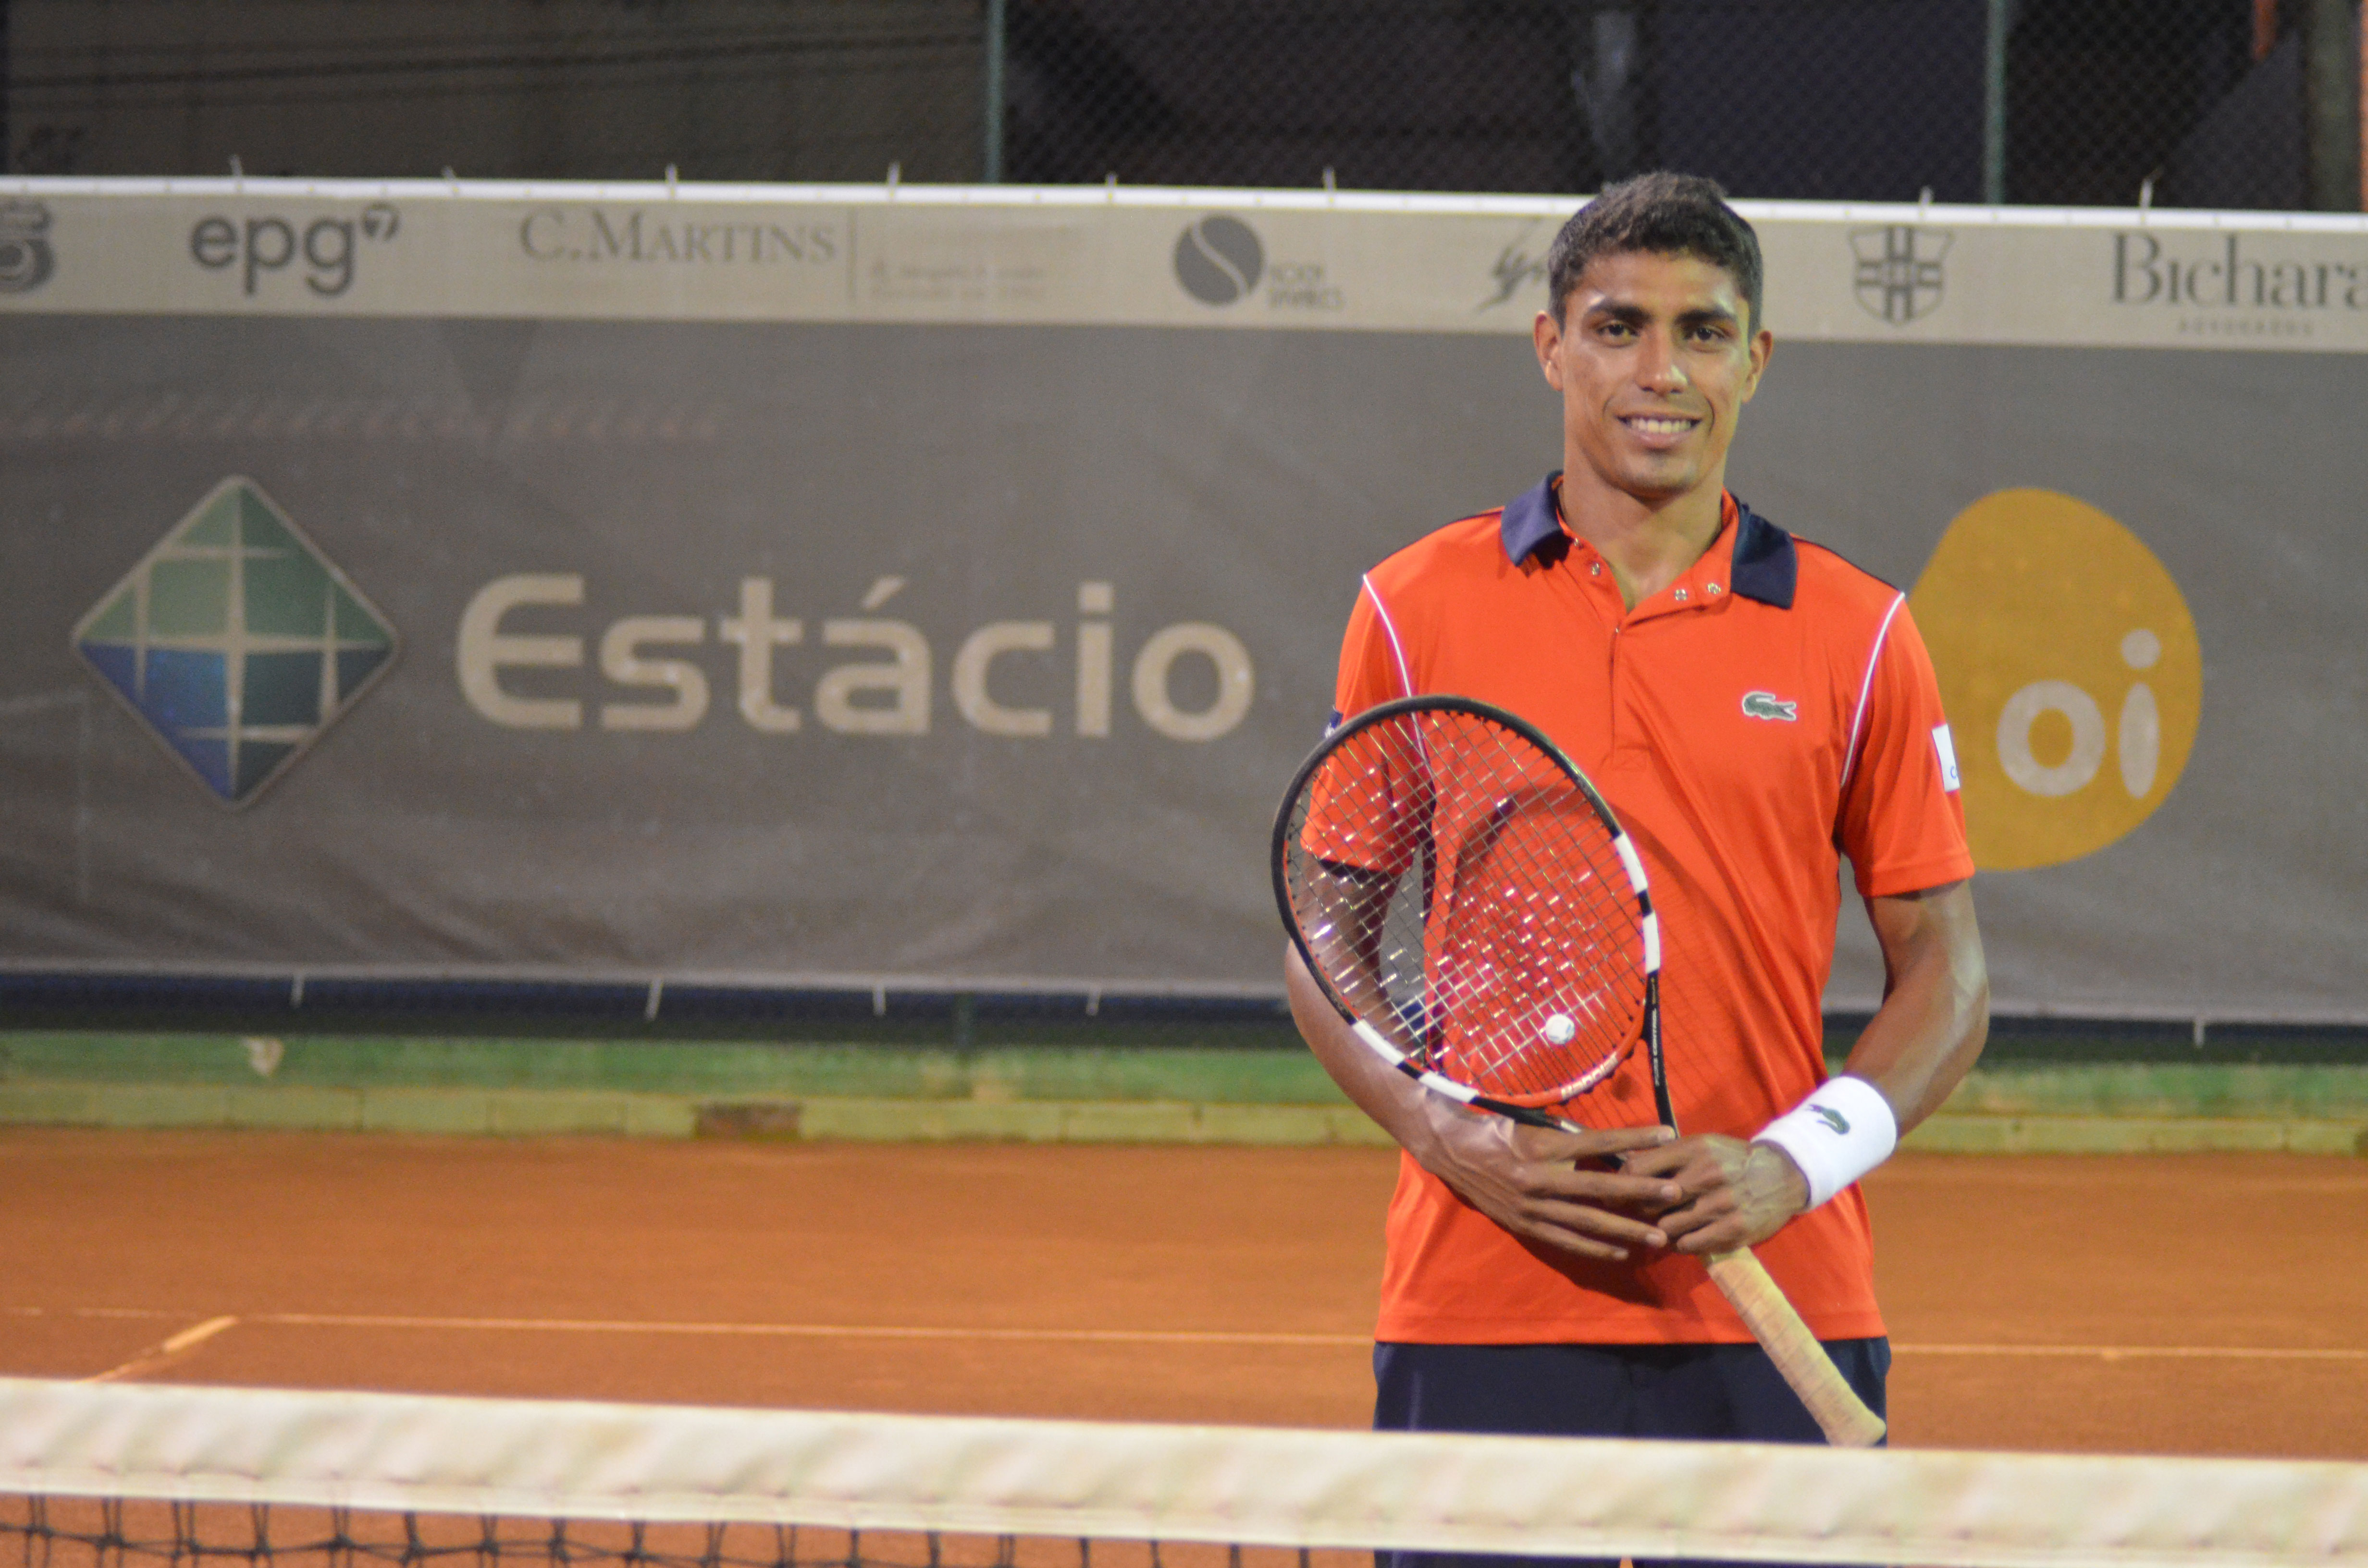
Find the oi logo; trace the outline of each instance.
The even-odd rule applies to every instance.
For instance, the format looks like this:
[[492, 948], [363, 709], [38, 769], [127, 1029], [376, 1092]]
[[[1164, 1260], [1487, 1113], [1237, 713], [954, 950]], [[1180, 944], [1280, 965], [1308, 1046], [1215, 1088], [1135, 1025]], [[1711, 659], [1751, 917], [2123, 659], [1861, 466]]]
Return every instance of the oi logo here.
[[2072, 860], [2102, 849], [2133, 831], [2169, 796], [2190, 755], [2201, 720], [2201, 653], [2192, 616], [2173, 579], [2149, 550], [2116, 519], [2068, 494], [2017, 488], [1985, 496], [1953, 520], [1911, 594], [1911, 607], [1930, 649], [1961, 754], [1964, 810], [1974, 858], [1983, 869], [2032, 869]]

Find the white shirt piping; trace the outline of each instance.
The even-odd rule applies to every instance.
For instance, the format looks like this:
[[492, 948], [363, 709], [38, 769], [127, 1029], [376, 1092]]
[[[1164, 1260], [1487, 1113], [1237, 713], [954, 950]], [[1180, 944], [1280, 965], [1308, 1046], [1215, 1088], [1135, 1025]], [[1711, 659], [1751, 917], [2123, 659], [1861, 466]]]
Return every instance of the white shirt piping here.
[[1371, 600], [1389, 641], [1400, 678], [1400, 697], [1409, 697], [1415, 695], [1409, 668], [1399, 636], [1384, 604], [1372, 582], [1369, 574], [1360, 578], [1361, 588]]
[[1890, 625], [1907, 601], [1905, 593], [1896, 595], [1878, 628], [1863, 677], [1848, 744], [1844, 770], [1839, 787], [1846, 790], [1854, 773], [1860, 738], [1872, 684], [1880, 662]]

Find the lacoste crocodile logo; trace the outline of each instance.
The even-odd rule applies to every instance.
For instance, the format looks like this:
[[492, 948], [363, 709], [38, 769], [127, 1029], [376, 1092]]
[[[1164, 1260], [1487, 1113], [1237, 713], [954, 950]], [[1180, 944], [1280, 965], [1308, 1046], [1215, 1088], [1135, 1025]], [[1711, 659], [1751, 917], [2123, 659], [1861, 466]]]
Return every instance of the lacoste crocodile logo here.
[[1847, 1135], [1850, 1130], [1849, 1121], [1839, 1112], [1821, 1105], [1814, 1105], [1810, 1108], [1817, 1119], [1832, 1131], [1839, 1135]]
[[1746, 716], [1765, 721], [1797, 722], [1797, 701], [1780, 699], [1767, 691], [1755, 690], [1745, 693], [1741, 700], [1742, 710]]

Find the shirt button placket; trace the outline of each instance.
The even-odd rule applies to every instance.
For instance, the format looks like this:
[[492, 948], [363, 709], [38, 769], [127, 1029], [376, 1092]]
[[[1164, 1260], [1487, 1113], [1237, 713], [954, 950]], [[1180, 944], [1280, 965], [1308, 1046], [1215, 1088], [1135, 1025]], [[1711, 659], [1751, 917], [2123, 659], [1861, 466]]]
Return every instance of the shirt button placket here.
[[1607, 686], [1609, 713], [1607, 759], [1616, 756], [1622, 741], [1621, 677], [1623, 627], [1615, 623], [1611, 628], [1608, 647], [1610, 655]]

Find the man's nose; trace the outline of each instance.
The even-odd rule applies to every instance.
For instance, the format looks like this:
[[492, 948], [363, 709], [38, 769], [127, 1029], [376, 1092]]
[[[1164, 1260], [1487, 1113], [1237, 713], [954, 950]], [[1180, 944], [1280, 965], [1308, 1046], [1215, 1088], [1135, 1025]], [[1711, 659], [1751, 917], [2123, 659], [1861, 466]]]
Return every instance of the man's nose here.
[[1684, 390], [1688, 382], [1675, 343], [1668, 338], [1655, 335], [1645, 339], [1637, 367], [1638, 380], [1644, 387], [1657, 393], [1672, 393]]

